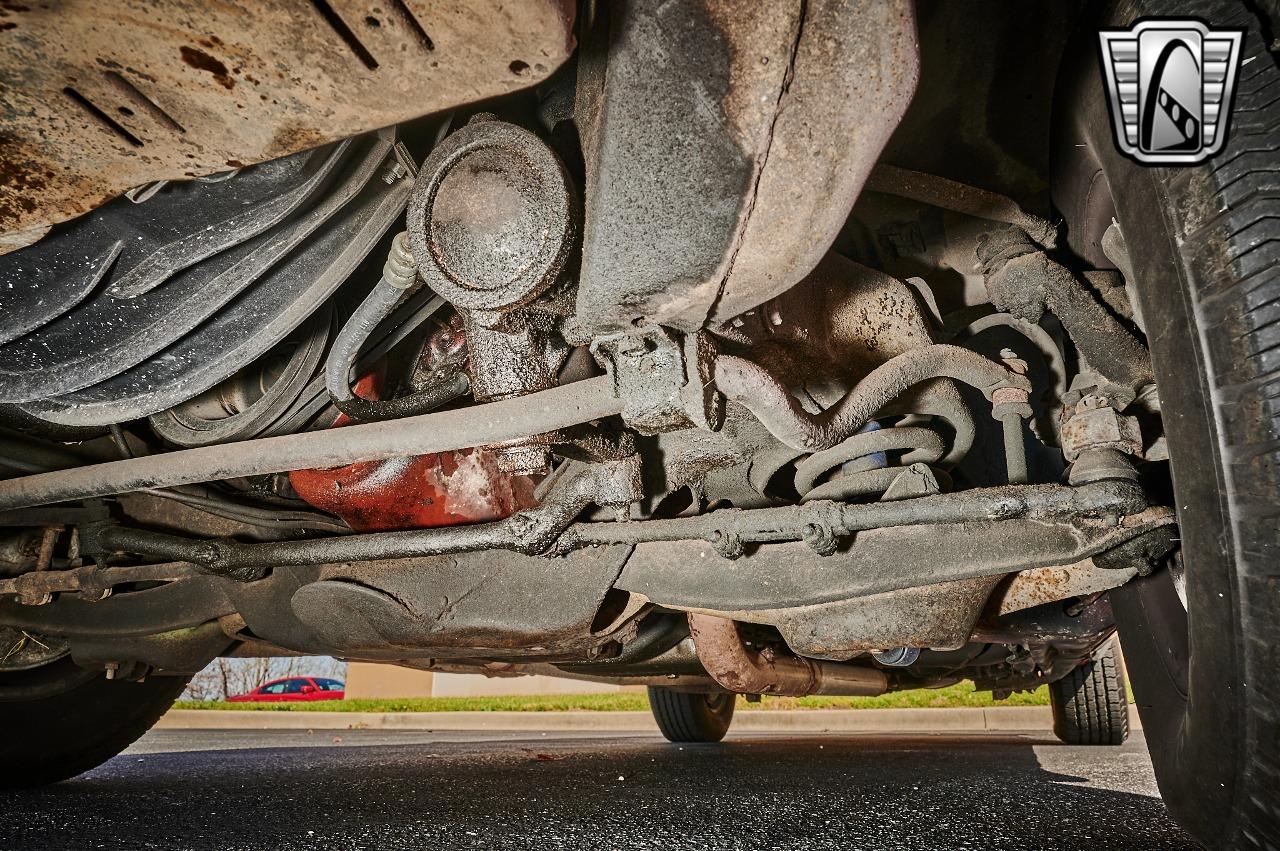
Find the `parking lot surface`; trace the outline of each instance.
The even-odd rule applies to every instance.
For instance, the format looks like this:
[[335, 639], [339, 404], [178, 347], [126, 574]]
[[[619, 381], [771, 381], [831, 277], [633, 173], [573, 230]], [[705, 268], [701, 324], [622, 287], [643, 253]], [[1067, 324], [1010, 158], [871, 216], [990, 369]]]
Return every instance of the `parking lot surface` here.
[[547, 849], [1019, 849], [1189, 849], [1197, 847], [1168, 819], [1156, 789], [1144, 740], [1137, 734], [1122, 748], [1070, 748], [1042, 735], [732, 735], [720, 746], [676, 746], [642, 734], [158, 730], [103, 767], [74, 780], [41, 790], [5, 795], [0, 812], [0, 849], [416, 849], [429, 848]]

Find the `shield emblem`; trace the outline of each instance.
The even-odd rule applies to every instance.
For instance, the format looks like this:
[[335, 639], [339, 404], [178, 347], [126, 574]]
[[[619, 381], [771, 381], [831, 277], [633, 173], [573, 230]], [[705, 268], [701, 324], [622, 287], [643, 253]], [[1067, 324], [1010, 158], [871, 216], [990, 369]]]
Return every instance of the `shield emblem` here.
[[1226, 142], [1230, 110], [1240, 59], [1244, 30], [1212, 30], [1201, 21], [1181, 19], [1148, 19], [1126, 30], [1102, 30], [1099, 34], [1102, 65], [1108, 90], [1115, 141], [1121, 152], [1141, 163], [1151, 165], [1191, 165], [1203, 162], [1220, 151]]

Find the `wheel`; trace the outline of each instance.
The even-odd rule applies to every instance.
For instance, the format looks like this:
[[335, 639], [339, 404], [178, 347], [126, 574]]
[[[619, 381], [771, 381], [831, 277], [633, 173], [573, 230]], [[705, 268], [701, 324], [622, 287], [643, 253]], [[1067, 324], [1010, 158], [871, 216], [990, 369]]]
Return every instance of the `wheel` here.
[[1111, 594], [1137, 704], [1161, 792], [1171, 815], [1200, 842], [1212, 848], [1255, 849], [1280, 847], [1280, 607], [1280, 171], [1280, 73], [1252, 4], [1226, 1], [1127, 4], [1105, 23], [1124, 26], [1145, 15], [1196, 16], [1213, 26], [1246, 28], [1242, 56], [1253, 58], [1240, 68], [1229, 142], [1220, 154], [1201, 166], [1174, 168], [1139, 167], [1120, 156], [1112, 141], [1095, 44], [1081, 45], [1078, 86], [1058, 102], [1070, 111], [1055, 137], [1055, 202], [1067, 221], [1070, 243], [1077, 253], [1094, 262], [1101, 234], [1114, 214], [1124, 238], [1157, 378], [1182, 544], [1175, 565]]
[[1123, 670], [1115, 651], [1115, 642], [1111, 639], [1089, 660], [1064, 677], [1049, 686], [1053, 714], [1055, 735], [1065, 743], [1073, 745], [1119, 745], [1125, 743], [1129, 733], [1128, 703]]
[[108, 680], [103, 672], [81, 668], [67, 658], [33, 670], [0, 674], [0, 788], [32, 787], [52, 783], [80, 774], [117, 755], [149, 729], [181, 694], [188, 680], [182, 677], [154, 676], [140, 682]]
[[729, 729], [734, 712], [736, 696], [728, 693], [696, 693], [680, 692], [665, 688], [649, 686], [648, 691], [650, 707], [664, 737], [672, 742], [689, 743], [712, 743], [721, 741]]

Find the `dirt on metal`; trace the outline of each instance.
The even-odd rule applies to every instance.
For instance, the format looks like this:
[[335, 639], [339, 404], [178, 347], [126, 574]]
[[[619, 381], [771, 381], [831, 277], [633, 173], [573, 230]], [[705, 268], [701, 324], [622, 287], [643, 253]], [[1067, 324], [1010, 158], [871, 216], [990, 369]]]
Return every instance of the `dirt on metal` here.
[[0, 201], [0, 253], [37, 241], [51, 226], [86, 212], [133, 187], [239, 168], [470, 102], [507, 94], [539, 83], [563, 63], [574, 49], [574, 4], [565, 0], [480, 0], [463, 4], [431, 0], [336, 0], [308, 3], [274, 0], [205, 3], [198, 0], [66, 0], [60, 3], [5, 4], [0, 10]]

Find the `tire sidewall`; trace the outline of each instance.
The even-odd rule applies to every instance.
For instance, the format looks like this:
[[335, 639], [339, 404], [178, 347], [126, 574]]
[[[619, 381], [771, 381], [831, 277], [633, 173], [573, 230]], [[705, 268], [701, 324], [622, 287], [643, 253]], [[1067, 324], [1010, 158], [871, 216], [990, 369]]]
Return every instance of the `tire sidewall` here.
[[[1128, 248], [1164, 414], [1186, 577], [1189, 630], [1185, 652], [1189, 657], [1184, 686], [1167, 663], [1178, 637], [1157, 634], [1170, 624], [1156, 608], [1161, 577], [1129, 585], [1113, 596], [1138, 707], [1162, 795], [1175, 818], [1203, 843], [1219, 844], [1232, 834], [1231, 820], [1246, 747], [1241, 624], [1237, 609], [1239, 590], [1224, 453], [1209, 374], [1210, 355], [1194, 308], [1200, 287], [1180, 249], [1187, 206], [1212, 195], [1209, 165], [1176, 169], [1141, 167], [1121, 155], [1114, 145], [1105, 89], [1094, 55], [1076, 71], [1073, 89], [1063, 97], [1073, 110], [1068, 125], [1058, 127], [1057, 146], [1071, 145], [1077, 180], [1090, 180], [1091, 192], [1109, 191]], [[1126, 4], [1113, 18], [1122, 26], [1148, 11]], [[1081, 170], [1086, 161], [1095, 164], [1097, 183]], [[1081, 39], [1079, 48], [1096, 54], [1096, 47]], [[1064, 208], [1070, 228], [1073, 211]], [[1225, 255], [1221, 269], [1231, 268]]]

